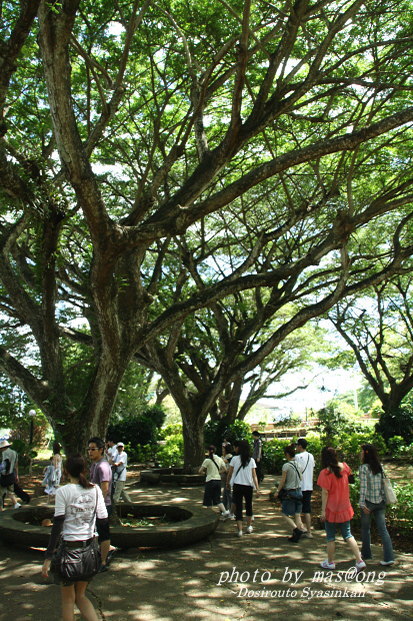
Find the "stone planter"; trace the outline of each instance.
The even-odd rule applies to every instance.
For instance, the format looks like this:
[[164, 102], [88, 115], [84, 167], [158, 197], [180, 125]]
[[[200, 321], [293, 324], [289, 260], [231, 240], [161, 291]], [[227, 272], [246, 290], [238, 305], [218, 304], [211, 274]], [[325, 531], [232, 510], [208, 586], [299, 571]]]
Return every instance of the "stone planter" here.
[[[185, 546], [205, 538], [212, 534], [218, 525], [219, 515], [209, 510], [181, 505], [168, 505], [124, 503], [118, 506], [118, 513], [122, 519], [132, 518], [165, 517], [167, 521], [161, 524], [134, 527], [122, 526], [111, 526], [111, 544], [123, 549], [132, 548], [169, 548]], [[26, 507], [11, 511], [5, 511], [0, 514], [0, 539], [7, 543], [27, 547], [47, 547], [51, 529], [40, 525], [41, 521], [52, 517], [54, 512], [53, 508], [44, 506]]]
[[182, 468], [154, 468], [152, 469], [142, 470], [140, 473], [140, 484], [151, 486], [163, 485], [183, 487], [188, 486], [200, 486], [205, 484], [205, 475], [197, 473], [188, 473]]

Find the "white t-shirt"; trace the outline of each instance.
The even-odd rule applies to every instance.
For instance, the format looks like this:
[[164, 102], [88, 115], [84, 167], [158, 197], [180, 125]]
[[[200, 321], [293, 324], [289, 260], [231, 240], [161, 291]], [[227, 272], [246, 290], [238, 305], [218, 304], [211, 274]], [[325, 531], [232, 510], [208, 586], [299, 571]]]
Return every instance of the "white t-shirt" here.
[[120, 455], [117, 451], [114, 455], [113, 460], [114, 463], [118, 463], [120, 462], [125, 465], [125, 467], [119, 475], [117, 475], [117, 480], [120, 481], [126, 481], [126, 477], [127, 473], [126, 469], [127, 463], [127, 454], [124, 450]]
[[[55, 500], [55, 517], [65, 515], [62, 534], [64, 540], [71, 541], [81, 541], [89, 539], [97, 534], [95, 529], [96, 517], [100, 519], [109, 517], [100, 487], [95, 485], [90, 488], [84, 488], [78, 484], [68, 484], [57, 489]], [[97, 492], [97, 506], [96, 503], [96, 490]], [[96, 505], [96, 514], [94, 515], [95, 507]]]
[[302, 473], [302, 477], [301, 488], [302, 491], [313, 491], [313, 482], [314, 464], [315, 466], [314, 458], [312, 454], [306, 451], [299, 453], [297, 452], [295, 456], [295, 461]]
[[248, 486], [255, 488], [255, 486], [252, 475], [252, 470], [256, 468], [256, 464], [255, 459], [251, 458], [247, 465], [243, 468], [241, 464], [241, 456], [237, 455], [231, 459], [230, 467], [235, 468], [232, 474], [230, 483], [231, 487], [236, 483], [237, 484]]
[[114, 458], [118, 451], [116, 445], [112, 445], [114, 446], [107, 448], [106, 452], [107, 458], [109, 462], [114, 460]]
[[6, 474], [10, 474], [14, 472], [17, 461], [18, 456], [17, 452], [12, 449], [8, 447], [9, 448], [7, 448], [1, 452], [2, 459], [3, 463], [5, 460], [9, 460], [10, 464]]
[[206, 478], [206, 482], [213, 480], [217, 480], [221, 481], [221, 469], [223, 472], [226, 468], [225, 462], [222, 459], [222, 458], [216, 455], [213, 455], [213, 462], [209, 457], [205, 459], [201, 466], [201, 467], [207, 470]]

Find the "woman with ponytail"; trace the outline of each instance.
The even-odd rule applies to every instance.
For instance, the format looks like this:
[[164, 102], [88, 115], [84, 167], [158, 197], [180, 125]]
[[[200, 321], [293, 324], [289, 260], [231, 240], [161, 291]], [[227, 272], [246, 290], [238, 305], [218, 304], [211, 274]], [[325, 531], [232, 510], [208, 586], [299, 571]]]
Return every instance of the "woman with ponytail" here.
[[350, 521], [354, 514], [350, 501], [348, 480], [351, 470], [345, 462], [339, 462], [334, 448], [324, 447], [321, 454], [322, 470], [319, 475], [317, 483], [322, 489], [322, 501], [321, 518], [324, 522], [327, 540], [327, 549], [328, 559], [321, 563], [322, 568], [331, 570], [335, 568], [335, 537], [337, 526], [340, 530], [343, 538], [349, 546], [355, 558], [356, 564], [356, 571], [360, 571], [367, 566], [362, 559], [357, 543], [351, 533]]
[[[42, 576], [48, 578], [52, 557], [57, 547], [61, 532], [65, 547], [77, 549], [90, 545], [96, 536], [96, 522], [100, 522], [102, 528], [108, 528], [108, 516], [102, 493], [100, 488], [88, 482], [85, 475], [86, 471], [86, 462], [82, 456], [72, 456], [67, 459], [64, 465], [64, 474], [70, 482], [56, 490], [55, 510], [51, 534], [42, 569]], [[98, 616], [92, 604], [85, 593], [89, 581], [61, 581], [62, 621], [74, 621], [74, 603], [76, 603], [85, 621], [98, 621]]]
[[229, 512], [221, 501], [221, 476], [226, 470], [225, 462], [219, 456], [215, 455], [216, 447], [212, 445], [208, 447], [208, 454], [199, 469], [200, 474], [206, 474], [206, 480], [204, 493], [203, 506], [205, 507], [218, 506], [221, 512], [221, 516], [225, 518], [229, 517]]
[[376, 523], [377, 531], [382, 541], [384, 559], [380, 561], [381, 565], [386, 566], [394, 564], [394, 555], [392, 543], [386, 526], [385, 515], [385, 509], [386, 505], [385, 501], [383, 479], [384, 475], [375, 446], [371, 444], [363, 444], [361, 454], [361, 465], [359, 470], [360, 482], [361, 533], [362, 541], [362, 555], [364, 560], [372, 558], [370, 535], [371, 518], [373, 516]]

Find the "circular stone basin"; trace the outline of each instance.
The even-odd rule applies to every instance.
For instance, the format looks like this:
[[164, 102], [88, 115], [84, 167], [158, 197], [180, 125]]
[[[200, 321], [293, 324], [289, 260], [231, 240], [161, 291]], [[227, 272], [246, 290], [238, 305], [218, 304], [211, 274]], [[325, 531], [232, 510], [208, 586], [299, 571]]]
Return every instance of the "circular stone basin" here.
[[[144, 547], [151, 548], [168, 548], [184, 546], [206, 538], [216, 529], [219, 519], [219, 515], [210, 510], [206, 510], [200, 507], [189, 507], [182, 505], [148, 505], [129, 503], [123, 503], [116, 508], [122, 521], [126, 523], [130, 520], [142, 520], [143, 526], [110, 526], [111, 544], [123, 549]], [[45, 506], [18, 508], [17, 510], [0, 512], [0, 538], [7, 543], [28, 547], [47, 547], [51, 530], [50, 527], [41, 526], [42, 520], [53, 518], [54, 508]]]
[[194, 474], [185, 472], [184, 468], [155, 468], [151, 469], [143, 470], [140, 473], [140, 484], [152, 486], [165, 484], [165, 485], [188, 486], [197, 486], [204, 485], [205, 481], [205, 474], [194, 473]]

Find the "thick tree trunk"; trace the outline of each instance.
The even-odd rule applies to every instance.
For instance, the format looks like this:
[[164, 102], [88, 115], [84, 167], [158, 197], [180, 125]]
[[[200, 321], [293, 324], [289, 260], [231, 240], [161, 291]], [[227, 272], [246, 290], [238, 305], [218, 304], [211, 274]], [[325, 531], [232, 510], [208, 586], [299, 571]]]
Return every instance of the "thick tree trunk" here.
[[204, 439], [204, 431], [205, 419], [195, 415], [193, 412], [181, 412], [182, 416], [183, 426], [184, 454], [184, 466], [188, 471], [193, 469], [197, 470], [203, 462], [205, 452]]

